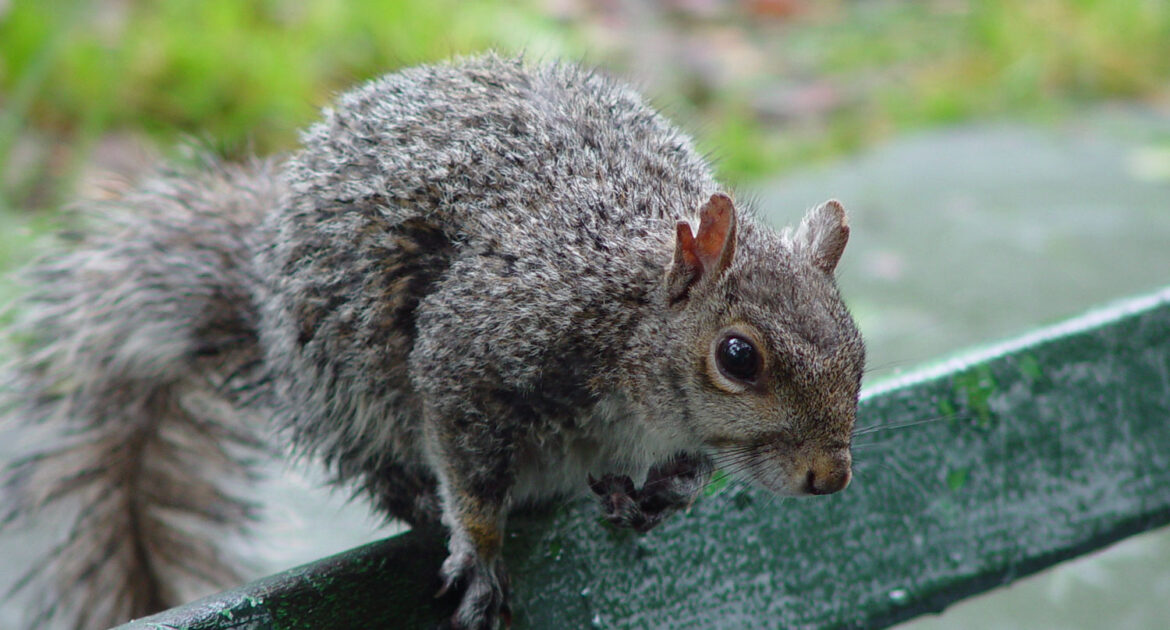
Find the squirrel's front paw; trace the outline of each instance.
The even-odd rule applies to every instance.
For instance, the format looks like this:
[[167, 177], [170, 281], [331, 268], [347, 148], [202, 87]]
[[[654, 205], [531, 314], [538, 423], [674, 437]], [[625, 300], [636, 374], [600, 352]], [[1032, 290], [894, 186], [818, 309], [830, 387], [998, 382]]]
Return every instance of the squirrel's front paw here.
[[590, 476], [588, 480], [591, 488], [601, 501], [603, 515], [609, 523], [619, 527], [634, 529], [640, 533], [648, 532], [674, 513], [691, 505], [710, 478], [712, 467], [710, 460], [704, 457], [680, 454], [668, 462], [651, 469], [642, 488], [637, 490], [629, 476], [608, 474], [598, 480]]
[[679, 454], [664, 464], [653, 467], [648, 473], [646, 481], [639, 493], [639, 505], [644, 513], [658, 515], [658, 521], [681, 509], [688, 509], [706, 486], [712, 473], [713, 467], [712, 462], [707, 457]]
[[449, 556], [444, 562], [440, 571], [442, 586], [436, 597], [442, 597], [451, 590], [462, 591], [460, 603], [455, 613], [443, 628], [447, 630], [495, 630], [501, 621], [505, 629], [511, 626], [511, 612], [508, 602], [509, 587], [507, 574], [501, 561], [484, 563], [471, 554], [461, 553]]
[[600, 499], [603, 517], [611, 524], [617, 527], [630, 528], [641, 532], [646, 519], [638, 503], [638, 494], [631, 479], [626, 475], [606, 474], [600, 479], [596, 479], [589, 475], [588, 480], [591, 489]]

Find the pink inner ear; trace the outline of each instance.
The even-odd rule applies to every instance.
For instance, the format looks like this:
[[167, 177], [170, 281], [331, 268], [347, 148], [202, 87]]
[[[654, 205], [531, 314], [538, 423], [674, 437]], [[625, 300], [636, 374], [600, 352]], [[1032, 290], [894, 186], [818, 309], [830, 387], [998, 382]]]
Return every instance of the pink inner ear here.
[[700, 227], [696, 239], [695, 251], [705, 273], [720, 272], [730, 264], [734, 247], [735, 227], [735, 211], [731, 200], [726, 194], [713, 194], [710, 199], [700, 210]]
[[676, 224], [677, 246], [676, 264], [681, 262], [685, 267], [696, 270], [701, 268], [700, 260], [696, 253], [695, 246], [695, 240], [689, 224], [684, 221], [680, 221]]

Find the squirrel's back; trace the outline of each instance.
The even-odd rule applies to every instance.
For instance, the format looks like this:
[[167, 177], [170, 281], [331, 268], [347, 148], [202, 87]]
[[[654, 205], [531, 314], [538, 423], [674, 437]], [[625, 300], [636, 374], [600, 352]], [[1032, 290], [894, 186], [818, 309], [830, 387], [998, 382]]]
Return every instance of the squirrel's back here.
[[535, 65], [490, 54], [450, 63], [416, 67], [390, 74], [345, 93], [302, 137], [304, 149], [295, 155], [288, 170], [297, 212], [321, 211], [357, 200], [373, 200], [393, 218], [416, 217], [475, 236], [517, 230], [540, 236], [566, 230], [577, 233], [607, 224], [617, 227], [645, 217], [694, 218], [693, 197], [717, 188], [710, 167], [694, 149], [689, 138], [650, 107], [643, 97], [625, 85], [586, 67], [557, 63]]
[[292, 426], [297, 443], [323, 457], [343, 481], [355, 481], [393, 515], [416, 522], [438, 518], [435, 480], [420, 448], [422, 403], [409, 367], [423, 300], [454, 334], [509, 345], [511, 355], [491, 359], [467, 352], [446, 364], [452, 373], [497, 370], [505, 386], [521, 390], [539, 388], [544, 399], [572, 410], [590, 406], [585, 385], [605, 367], [606, 340], [639, 316], [638, 306], [660, 278], [678, 219], [694, 219], [704, 200], [720, 189], [709, 167], [688, 138], [624, 84], [570, 63], [532, 64], [490, 54], [450, 63], [412, 68], [382, 77], [342, 95], [302, 137], [303, 148], [285, 166], [291, 201], [268, 217], [257, 269], [271, 284], [262, 300], [265, 358], [276, 378], [279, 424]]

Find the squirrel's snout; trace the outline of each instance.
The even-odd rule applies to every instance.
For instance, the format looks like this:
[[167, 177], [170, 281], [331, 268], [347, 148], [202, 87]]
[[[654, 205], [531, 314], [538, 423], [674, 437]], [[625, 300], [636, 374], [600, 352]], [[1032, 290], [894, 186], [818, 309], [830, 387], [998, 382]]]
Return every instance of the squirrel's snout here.
[[806, 490], [809, 494], [816, 495], [823, 495], [835, 493], [844, 489], [849, 483], [851, 479], [851, 473], [849, 469], [845, 468], [830, 473], [826, 475], [818, 476], [814, 469], [810, 469], [807, 474], [806, 481]]
[[813, 495], [825, 495], [838, 492], [847, 487], [851, 479], [851, 460], [847, 457], [843, 459], [836, 457], [822, 457], [816, 459], [810, 466], [806, 474], [805, 485], [805, 491]]

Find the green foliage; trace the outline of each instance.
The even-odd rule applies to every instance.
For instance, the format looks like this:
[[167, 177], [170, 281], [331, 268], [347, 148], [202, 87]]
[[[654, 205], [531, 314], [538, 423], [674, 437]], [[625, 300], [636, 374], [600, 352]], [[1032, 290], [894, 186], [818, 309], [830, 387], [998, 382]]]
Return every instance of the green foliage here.
[[969, 0], [965, 2], [871, 2], [851, 4], [829, 17], [792, 23], [768, 35], [771, 57], [785, 64], [784, 77], [813, 77], [833, 84], [841, 101], [814, 120], [774, 126], [754, 119], [743, 104], [751, 100], [757, 85], [737, 86], [716, 96], [714, 109], [702, 117], [710, 130], [705, 145], [719, 148], [724, 175], [736, 179], [751, 178], [836, 156], [903, 130], [992, 116], [1046, 116], [1085, 102], [1121, 98], [1163, 102], [1170, 94], [1170, 2], [1159, 0]]
[[[343, 87], [401, 66], [489, 48], [528, 52], [533, 56], [576, 56], [587, 47], [585, 30], [541, 14], [542, 3], [499, 0], [191, 0], [147, 1], [14, 0], [0, 11], [0, 206], [56, 206], [91, 142], [113, 128], [149, 134], [164, 148], [190, 137], [214, 143], [214, 149], [229, 156], [277, 151], [293, 147], [295, 131], [316, 116], [316, 109]], [[984, 116], [1048, 114], [1092, 98], [1165, 99], [1170, 91], [1170, 4], [1163, 0], [901, 1], [824, 3], [830, 13], [781, 23], [743, 19], [738, 32], [778, 62], [746, 85], [707, 87], [691, 106], [689, 126], [700, 129], [700, 143], [720, 160], [722, 174], [734, 182], [755, 179], [845, 153], [905, 129]], [[836, 91], [837, 102], [806, 118], [777, 121], [752, 106], [762, 85], [811, 79], [828, 83]], [[43, 145], [58, 141], [68, 150], [22, 157], [20, 168], [9, 169], [18, 139]], [[685, 71], [664, 66], [664, 74]]]
[[555, 26], [520, 6], [498, 0], [457, 1], [300, 0], [184, 0], [120, 3], [17, 0], [0, 26], [0, 93], [11, 93], [32, 75], [37, 86], [26, 116], [36, 126], [77, 134], [86, 126], [143, 128], [167, 141], [185, 133], [214, 138], [235, 153], [250, 148], [262, 152], [291, 146], [294, 130], [309, 120], [332, 93], [352, 83], [403, 65], [490, 48], [550, 47]]

